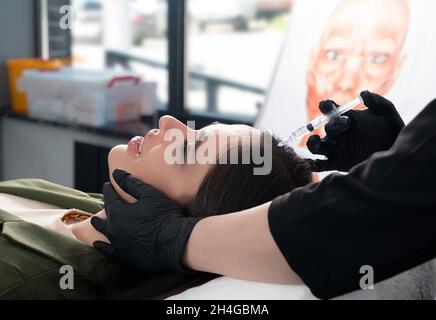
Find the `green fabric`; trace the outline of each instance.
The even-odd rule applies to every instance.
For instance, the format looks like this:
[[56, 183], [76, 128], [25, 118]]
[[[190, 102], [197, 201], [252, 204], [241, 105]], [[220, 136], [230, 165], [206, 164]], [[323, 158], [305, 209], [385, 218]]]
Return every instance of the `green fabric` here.
[[[142, 275], [121, 269], [118, 265], [93, 248], [76, 240], [24, 221], [2, 209], [0, 203], [0, 299], [162, 299], [178, 293], [211, 280], [216, 276], [207, 274], [192, 276], [184, 276], [172, 274], [160, 275]], [[102, 210], [104, 206], [102, 195], [88, 194], [41, 180], [30, 179], [0, 182], [0, 193], [10, 194], [50, 204], [67, 209], [76, 208], [94, 214]], [[62, 276], [59, 272], [62, 265], [71, 265], [74, 270], [74, 290], [61, 290], [59, 283]]]
[[[120, 268], [112, 261], [93, 248], [76, 240], [27, 222], [1, 209], [0, 205], [0, 299], [81, 299], [96, 298], [100, 287], [110, 287], [119, 276]], [[58, 206], [67, 209], [75, 208], [92, 213], [96, 213], [103, 209], [103, 196], [88, 194], [41, 180], [33, 180], [0, 181], [0, 193], [10, 194]], [[62, 265], [69, 265], [74, 268], [75, 290], [60, 290], [59, 281], [62, 275], [59, 271]]]
[[3, 193], [17, 196], [53, 205], [67, 209], [79, 209], [94, 214], [99, 212], [104, 208], [103, 195], [89, 194], [73, 189], [65, 187], [42, 180], [38, 179], [23, 179], [21, 180], [17, 180], [0, 182], [0, 193]]
[[75, 287], [74, 290], [61, 290], [59, 286], [60, 276], [60, 263], [56, 261], [31, 250], [27, 250], [20, 245], [0, 235], [0, 299], [96, 299], [98, 290], [97, 286], [93, 284], [78, 273], [75, 273], [74, 280]]

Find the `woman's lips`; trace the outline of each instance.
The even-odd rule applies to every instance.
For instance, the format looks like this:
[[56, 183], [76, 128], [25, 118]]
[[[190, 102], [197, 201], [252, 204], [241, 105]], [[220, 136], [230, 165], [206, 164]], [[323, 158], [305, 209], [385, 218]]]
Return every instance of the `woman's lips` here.
[[139, 156], [141, 152], [140, 148], [143, 142], [144, 138], [145, 137], [140, 137], [138, 136], [131, 139], [128, 144], [128, 152], [134, 156]]

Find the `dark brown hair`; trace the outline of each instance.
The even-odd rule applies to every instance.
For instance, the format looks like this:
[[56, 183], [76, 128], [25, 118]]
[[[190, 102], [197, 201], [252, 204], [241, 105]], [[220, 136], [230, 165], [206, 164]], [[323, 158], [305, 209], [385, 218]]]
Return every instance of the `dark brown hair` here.
[[[253, 175], [253, 169], [260, 166], [254, 163], [251, 157], [250, 164], [219, 164], [214, 166], [208, 173], [203, 180], [195, 197], [191, 201], [188, 207], [189, 215], [205, 217], [213, 215], [220, 215], [248, 209], [268, 202], [299, 187], [304, 186], [312, 182], [312, 174], [311, 165], [309, 161], [299, 157], [291, 147], [287, 146], [279, 146], [279, 140], [272, 137], [272, 163], [270, 175]], [[241, 155], [243, 146], [239, 145], [238, 154]], [[266, 152], [262, 142], [261, 142], [261, 152]]]
[[[272, 139], [272, 160], [271, 173], [265, 176], [253, 175], [253, 168], [260, 167], [252, 162], [248, 164], [227, 164], [214, 166], [203, 179], [196, 196], [185, 206], [189, 215], [204, 217], [214, 215], [224, 214], [239, 211], [263, 204], [279, 196], [311, 182], [311, 167], [310, 162], [297, 156], [293, 149], [289, 147], [278, 147], [278, 139]], [[108, 295], [110, 299], [136, 299], [140, 297], [149, 297], [153, 299], [165, 298], [203, 284], [219, 276], [207, 273], [198, 273], [193, 276], [171, 275], [149, 275], [145, 276], [128, 273], [123, 273], [125, 283], [123, 285], [124, 290], [117, 289], [115, 293], [110, 292]], [[239, 145], [238, 153], [239, 157], [244, 150]], [[265, 147], [260, 149], [265, 153]]]

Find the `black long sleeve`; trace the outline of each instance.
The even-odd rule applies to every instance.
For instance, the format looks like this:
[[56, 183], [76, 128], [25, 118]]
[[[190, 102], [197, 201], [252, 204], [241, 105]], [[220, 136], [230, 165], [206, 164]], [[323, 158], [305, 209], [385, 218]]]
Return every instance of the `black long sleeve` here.
[[291, 267], [303, 280], [317, 297], [326, 299], [359, 289], [359, 285], [362, 274], [358, 273], [363, 265], [373, 266], [376, 283], [386, 279], [436, 257], [436, 99], [426, 107], [401, 133], [393, 147], [389, 151], [376, 154], [368, 160], [356, 167], [347, 175], [331, 175], [320, 183], [296, 190], [273, 201], [269, 214], [270, 229], [275, 240]]

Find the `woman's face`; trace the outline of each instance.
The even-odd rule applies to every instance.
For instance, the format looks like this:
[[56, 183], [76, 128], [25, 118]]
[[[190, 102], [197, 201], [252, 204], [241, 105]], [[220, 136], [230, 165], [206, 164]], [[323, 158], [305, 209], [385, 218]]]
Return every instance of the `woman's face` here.
[[[182, 205], [195, 196], [204, 178], [213, 164], [200, 164], [196, 162], [192, 164], [172, 164], [168, 161], [168, 149], [166, 154], [165, 149], [171, 145], [174, 147], [174, 140], [164, 139], [167, 130], [182, 132], [185, 139], [189, 136], [204, 141], [208, 141], [208, 136], [215, 135], [217, 143], [215, 147], [217, 156], [228, 149], [226, 143], [218, 142], [220, 136], [232, 137], [249, 136], [254, 129], [250, 127], [241, 125], [229, 125], [215, 124], [200, 130], [192, 130], [172, 116], [164, 116], [159, 119], [159, 129], [150, 130], [144, 137], [135, 137], [126, 145], [119, 145], [112, 149], [108, 158], [110, 178], [113, 185], [123, 200], [130, 203], [135, 202], [134, 198], [122, 191], [112, 178], [113, 171], [117, 169], [125, 170], [143, 182], [152, 186], [166, 194], [168, 197]], [[179, 147], [183, 153], [186, 146], [183, 141]]]

